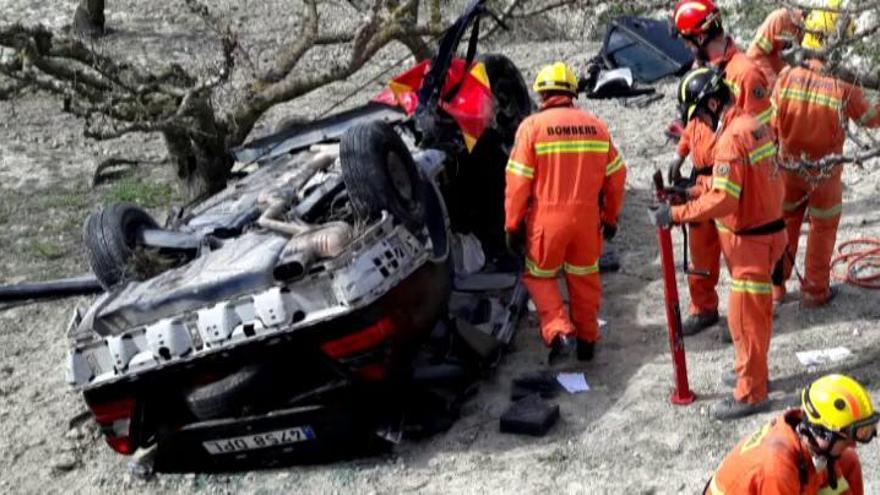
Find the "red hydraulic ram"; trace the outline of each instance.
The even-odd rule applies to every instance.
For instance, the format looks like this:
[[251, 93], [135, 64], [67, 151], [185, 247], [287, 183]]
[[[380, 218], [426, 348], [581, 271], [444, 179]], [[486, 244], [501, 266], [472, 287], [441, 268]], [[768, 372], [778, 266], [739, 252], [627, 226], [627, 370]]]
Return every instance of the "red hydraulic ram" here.
[[[677, 286], [671, 234], [671, 226], [658, 227], [658, 234], [664, 283], [665, 300], [670, 348], [672, 355], [675, 378], [675, 389], [670, 399], [673, 404], [680, 405], [691, 404], [695, 399], [695, 395], [689, 388], [679, 300]], [[654, 177], [655, 187], [659, 201], [670, 201], [670, 196], [663, 184], [662, 173], [658, 170]]]

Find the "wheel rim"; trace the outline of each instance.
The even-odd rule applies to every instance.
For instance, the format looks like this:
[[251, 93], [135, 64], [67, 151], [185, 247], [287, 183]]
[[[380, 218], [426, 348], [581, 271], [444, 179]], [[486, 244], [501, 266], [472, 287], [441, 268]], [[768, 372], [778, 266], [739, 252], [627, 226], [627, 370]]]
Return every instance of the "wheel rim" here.
[[390, 179], [395, 189], [402, 199], [408, 201], [412, 201], [414, 196], [413, 191], [413, 185], [407, 167], [397, 154], [393, 152], [389, 152], [386, 163]]

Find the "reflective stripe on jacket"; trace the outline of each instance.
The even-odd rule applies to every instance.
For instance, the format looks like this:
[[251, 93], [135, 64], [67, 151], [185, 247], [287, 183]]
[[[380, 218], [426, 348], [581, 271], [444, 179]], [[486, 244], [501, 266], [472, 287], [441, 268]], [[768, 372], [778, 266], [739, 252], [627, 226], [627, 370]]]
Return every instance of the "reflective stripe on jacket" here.
[[569, 97], [556, 96], [545, 102], [543, 110], [525, 119], [520, 126], [506, 171], [507, 179], [505, 209], [506, 213], [505, 228], [509, 231], [519, 230], [529, 208], [556, 210], [571, 210], [577, 215], [594, 216], [601, 199], [601, 218], [589, 219], [597, 225], [601, 220], [615, 225], [622, 206], [626, 167], [612, 141], [606, 125], [595, 115], [575, 107]]
[[781, 52], [787, 47], [785, 39], [792, 39], [796, 44], [799, 31], [804, 22], [802, 10], [796, 9], [781, 8], [773, 11], [767, 16], [759, 28], [752, 42], [747, 51], [747, 55], [753, 59], [764, 58], [777, 75], [786, 65], [781, 56]]
[[720, 230], [742, 231], [769, 224], [781, 218], [784, 195], [784, 183], [777, 167], [776, 155], [777, 151], [771, 131], [754, 117], [735, 107], [728, 110], [715, 146], [712, 190], [704, 193], [697, 199], [673, 208], [673, 220], [679, 223], [716, 219]]
[[728, 37], [728, 45], [724, 54], [712, 63], [724, 70], [725, 80], [730, 87], [735, 97], [736, 105], [754, 116], [763, 124], [769, 124], [773, 114], [773, 109], [770, 98], [771, 89], [765, 75], [755, 63], [745, 54], [739, 51], [732, 39]]
[[880, 104], [868, 101], [861, 89], [831, 76], [820, 73], [824, 65], [817, 61], [811, 61], [809, 68], [799, 67], [789, 68], [780, 73], [772, 98], [777, 110], [773, 122], [781, 148], [780, 152], [784, 160], [805, 160], [816, 161], [827, 155], [842, 153], [846, 135], [845, 130], [846, 118], [866, 127], [880, 127]]

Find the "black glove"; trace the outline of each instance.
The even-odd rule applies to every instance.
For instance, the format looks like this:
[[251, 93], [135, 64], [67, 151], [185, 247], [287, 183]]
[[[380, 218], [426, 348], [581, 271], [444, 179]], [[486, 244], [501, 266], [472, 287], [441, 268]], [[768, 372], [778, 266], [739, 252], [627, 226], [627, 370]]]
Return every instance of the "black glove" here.
[[505, 232], [505, 242], [507, 251], [511, 256], [520, 257], [524, 255], [524, 238], [521, 230], [516, 232]]
[[605, 222], [602, 222], [602, 232], [604, 240], [609, 241], [613, 240], [617, 233], [618, 229], [617, 225]]
[[671, 206], [666, 203], [660, 203], [659, 205], [651, 206], [648, 209], [649, 218], [651, 223], [656, 227], [669, 227], [672, 223]]

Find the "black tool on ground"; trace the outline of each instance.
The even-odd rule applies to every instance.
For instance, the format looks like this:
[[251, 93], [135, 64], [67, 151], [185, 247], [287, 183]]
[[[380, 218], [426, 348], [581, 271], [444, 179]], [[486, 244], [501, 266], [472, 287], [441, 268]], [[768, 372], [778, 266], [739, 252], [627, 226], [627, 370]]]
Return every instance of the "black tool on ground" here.
[[558, 421], [560, 414], [558, 405], [548, 404], [537, 393], [525, 397], [515, 402], [504, 412], [500, 419], [500, 431], [504, 433], [526, 434], [536, 436], [542, 436]]
[[564, 390], [557, 380], [556, 373], [542, 371], [544, 372], [529, 373], [515, 378], [512, 383], [512, 397], [515, 391], [526, 390], [533, 394], [538, 393], [541, 397], [550, 398], [555, 396]]

